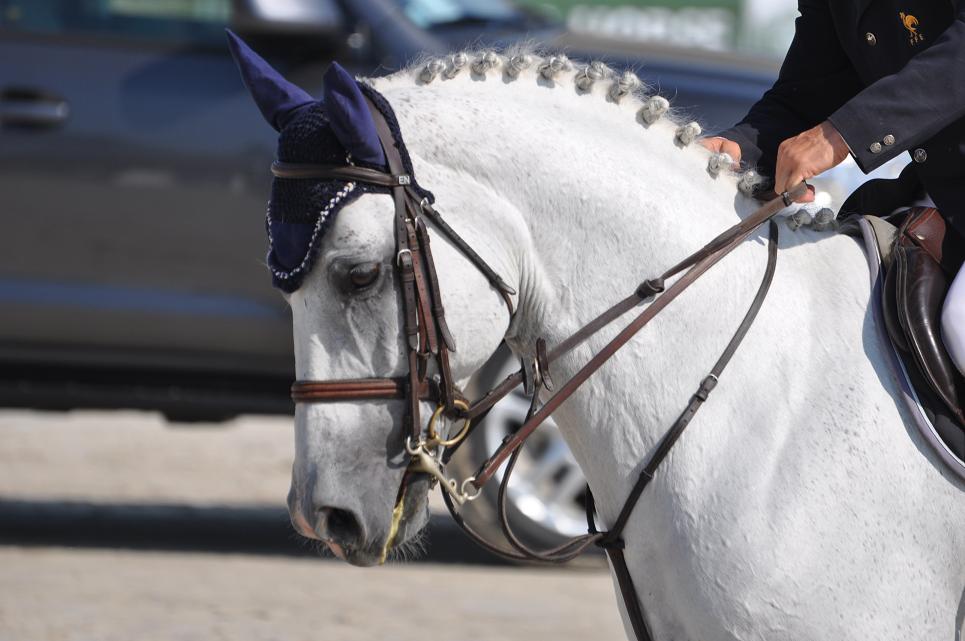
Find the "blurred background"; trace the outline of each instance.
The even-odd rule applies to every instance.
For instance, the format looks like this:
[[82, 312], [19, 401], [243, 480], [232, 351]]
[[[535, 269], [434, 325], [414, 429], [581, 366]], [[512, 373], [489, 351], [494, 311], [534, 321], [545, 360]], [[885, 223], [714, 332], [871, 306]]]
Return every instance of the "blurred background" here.
[[[289, 387], [293, 374], [290, 318], [264, 267], [264, 211], [275, 139], [247, 95], [225, 45], [224, 27], [233, 27], [287, 76], [318, 96], [323, 71], [333, 58], [361, 76], [389, 73], [421, 55], [528, 40], [583, 58], [635, 69], [650, 86], [711, 131], [735, 123], [772, 82], [793, 32], [796, 0], [511, 1], [507, 0], [0, 0], [0, 455], [0, 639], [263, 638], [332, 638], [448, 638], [452, 632], [484, 639], [554, 635], [560, 639], [621, 635], [609, 578], [599, 557], [561, 572], [501, 566], [462, 539], [441, 514], [433, 517], [425, 562], [363, 573], [326, 560], [292, 533], [284, 506], [292, 450]], [[550, 426], [526, 452], [511, 492], [512, 513], [532, 543], [547, 544], [582, 531], [583, 479], [564, 444]], [[437, 634], [400, 626], [396, 615], [412, 591], [464, 585], [442, 614], [427, 601]], [[519, 425], [524, 402], [513, 398], [482, 427], [454, 466], [469, 466]], [[856, 184], [861, 175], [850, 165], [826, 186], [837, 196]], [[485, 389], [513, 364], [501, 353], [476, 382]], [[475, 504], [484, 528], [494, 496]]]

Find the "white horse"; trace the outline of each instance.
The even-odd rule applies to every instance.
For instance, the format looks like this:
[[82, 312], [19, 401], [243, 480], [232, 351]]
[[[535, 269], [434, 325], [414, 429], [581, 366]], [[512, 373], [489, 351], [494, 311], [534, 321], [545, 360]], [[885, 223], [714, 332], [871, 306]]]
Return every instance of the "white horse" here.
[[[870, 276], [861, 250], [852, 238], [826, 233], [784, 230], [774, 285], [754, 327], [712, 396], [643, 495], [625, 531], [627, 560], [656, 640], [716, 641], [741, 639], [866, 641], [959, 639], [965, 612], [965, 486], [946, 471], [906, 420], [868, 309]], [[708, 155], [667, 117], [647, 125], [639, 115], [646, 99], [630, 79], [598, 73], [581, 76], [563, 60], [541, 71], [539, 57], [528, 68], [507, 67], [507, 56], [489, 56], [472, 70], [434, 62], [370, 82], [395, 108], [420, 183], [435, 192], [438, 207], [451, 224], [518, 293], [515, 317], [479, 272], [439, 234], [432, 233], [447, 316], [458, 346], [452, 365], [459, 380], [470, 378], [504, 339], [519, 353], [529, 353], [538, 336], [553, 344], [756, 207], [737, 191], [737, 175], [708, 173]], [[766, 247], [758, 235], [709, 272], [621, 351], [554, 415], [588, 479], [604, 526], [616, 517], [640, 468], [739, 324], [764, 272]], [[382, 194], [367, 194], [340, 212], [304, 285], [288, 297], [293, 314], [297, 376], [301, 379], [335, 379], [406, 374], [398, 293], [393, 281], [393, 201]], [[375, 563], [386, 540], [407, 457], [401, 449], [401, 401], [300, 404], [295, 417], [296, 449], [290, 503], [293, 521], [302, 535], [326, 541], [339, 556], [362, 566]], [[413, 540], [427, 521], [425, 483], [407, 494], [398, 544]], [[566, 380], [618, 330], [615, 326], [552, 366], [555, 381]], [[335, 283], [345, 265], [382, 266], [378, 283], [357, 296]]]

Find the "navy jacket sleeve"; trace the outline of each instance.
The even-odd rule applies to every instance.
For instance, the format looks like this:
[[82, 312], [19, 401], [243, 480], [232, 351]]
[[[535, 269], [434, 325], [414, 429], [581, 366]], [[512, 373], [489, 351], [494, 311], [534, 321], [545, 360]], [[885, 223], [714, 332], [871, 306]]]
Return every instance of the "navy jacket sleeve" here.
[[[897, 73], [883, 77], [866, 88], [833, 113], [829, 119], [849, 145], [860, 168], [867, 173], [902, 153], [927, 141], [944, 128], [965, 115], [965, 8], [960, 8], [951, 26], [927, 49], [916, 55]], [[881, 146], [882, 150], [874, 154], [870, 148], [876, 142], [881, 143], [887, 135], [895, 136], [895, 144]]]
[[[719, 134], [738, 143], [742, 151], [742, 161], [751, 166], [755, 165], [763, 175], [773, 176], [778, 146], [786, 139], [802, 132], [822, 122], [859, 92], [861, 85], [856, 72], [840, 44], [829, 9], [828, 0], [799, 0], [799, 16], [796, 22], [795, 35], [776, 82], [738, 125]], [[843, 120], [851, 121], [851, 114], [843, 114]]]

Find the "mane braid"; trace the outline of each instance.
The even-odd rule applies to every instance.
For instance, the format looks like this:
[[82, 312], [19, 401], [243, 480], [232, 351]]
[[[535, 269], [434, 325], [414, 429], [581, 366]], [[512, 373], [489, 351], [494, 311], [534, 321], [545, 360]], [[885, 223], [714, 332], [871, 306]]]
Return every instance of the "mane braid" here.
[[[501, 74], [507, 82], [540, 81], [552, 88], [569, 87], [580, 93], [591, 93], [597, 85], [605, 86], [604, 99], [616, 103], [624, 103], [636, 107], [637, 123], [646, 128], [663, 119], [671, 125], [675, 144], [682, 147], [689, 146], [701, 136], [702, 129], [698, 122], [687, 122], [672, 111], [670, 103], [665, 97], [653, 94], [649, 87], [630, 69], [619, 73], [600, 61], [584, 62], [572, 60], [562, 53], [540, 53], [531, 45], [514, 45], [503, 50], [486, 49], [456, 52], [443, 57], [422, 58], [405, 68], [384, 78], [387, 82], [410, 79], [420, 86], [450, 80], [464, 73], [480, 76]], [[765, 188], [765, 180], [753, 169], [737, 172], [732, 171], [733, 158], [726, 154], [712, 154], [705, 169], [714, 179], [723, 173], [736, 175], [738, 191], [751, 198]]]

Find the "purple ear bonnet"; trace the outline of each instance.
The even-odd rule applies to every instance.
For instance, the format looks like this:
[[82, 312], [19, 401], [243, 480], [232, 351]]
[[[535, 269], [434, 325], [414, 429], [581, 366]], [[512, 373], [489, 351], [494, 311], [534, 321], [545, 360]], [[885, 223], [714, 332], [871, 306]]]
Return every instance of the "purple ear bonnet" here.
[[[302, 102], [297, 93], [289, 89], [275, 91], [272, 97], [281, 100], [283, 108], [275, 109], [257, 95], [246, 68], [252, 58], [239, 56], [233, 43], [232, 50], [246, 82], [267, 121], [281, 125], [276, 158], [281, 162], [341, 165], [351, 164], [385, 171], [385, 157], [366, 100], [366, 96], [386, 119], [407, 173], [413, 175], [412, 164], [404, 144], [396, 117], [384, 97], [366, 84], [359, 83], [335, 62], [325, 76], [324, 101]], [[273, 276], [273, 286], [289, 293], [297, 290], [313, 266], [323, 238], [338, 212], [364, 193], [390, 193], [390, 189], [367, 184], [328, 180], [277, 178], [273, 179], [266, 223], [269, 240], [268, 264]], [[274, 70], [258, 76], [288, 85]], [[432, 194], [422, 189], [413, 179], [413, 186], [422, 197], [434, 201]], [[229, 42], [244, 44], [229, 32]], [[268, 64], [251, 52], [263, 65]]]
[[386, 161], [374, 122], [364, 97], [355, 79], [337, 63], [333, 63], [325, 74], [323, 101], [327, 108], [331, 126], [336, 136], [345, 148], [349, 150], [355, 160], [378, 166], [386, 165]]
[[241, 73], [243, 81], [264, 117], [277, 131], [281, 131], [284, 126], [300, 108], [315, 102], [311, 95], [286, 80], [232, 31], [226, 30], [230, 50]]

